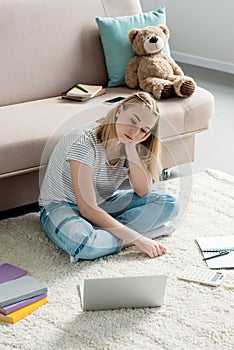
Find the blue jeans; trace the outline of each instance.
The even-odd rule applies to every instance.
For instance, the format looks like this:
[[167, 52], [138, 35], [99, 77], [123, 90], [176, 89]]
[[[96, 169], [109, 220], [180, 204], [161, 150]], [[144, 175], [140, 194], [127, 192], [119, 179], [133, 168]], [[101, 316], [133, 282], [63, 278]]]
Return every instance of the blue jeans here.
[[[41, 223], [48, 237], [59, 247], [71, 256], [75, 258], [91, 260], [107, 255], [117, 253], [122, 249], [122, 241], [111, 233], [106, 230], [94, 226], [88, 221], [80, 215], [77, 205], [65, 202], [52, 203], [44, 207], [40, 207], [41, 215], [40, 217]], [[171, 194], [160, 194], [154, 190], [144, 197], [140, 197], [131, 190], [125, 191], [118, 191], [99, 206], [121, 223], [143, 235], [147, 232], [158, 228], [175, 217], [178, 212], [178, 205], [176, 200]]]

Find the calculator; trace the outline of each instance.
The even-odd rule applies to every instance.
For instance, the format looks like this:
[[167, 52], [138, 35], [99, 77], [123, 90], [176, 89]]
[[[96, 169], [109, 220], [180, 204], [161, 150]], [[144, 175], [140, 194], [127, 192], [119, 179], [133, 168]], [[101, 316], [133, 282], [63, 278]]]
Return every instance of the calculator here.
[[176, 276], [180, 279], [188, 281], [196, 282], [213, 286], [219, 286], [224, 276], [223, 272], [209, 270], [209, 269], [195, 267], [193, 266], [187, 266], [183, 272], [180, 275]]

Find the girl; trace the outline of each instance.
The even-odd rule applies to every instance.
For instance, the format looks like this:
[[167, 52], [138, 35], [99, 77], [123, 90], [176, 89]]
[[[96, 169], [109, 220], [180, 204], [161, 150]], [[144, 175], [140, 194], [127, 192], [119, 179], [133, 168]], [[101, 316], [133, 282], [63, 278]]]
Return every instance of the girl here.
[[[123, 248], [132, 244], [152, 258], [165, 254], [166, 250], [161, 244], [154, 240], [146, 237], [149, 231], [157, 229], [176, 216], [178, 212], [176, 199], [167, 193], [162, 195], [151, 189], [152, 180], [158, 178], [159, 141], [157, 137], [159, 114], [155, 100], [148, 93], [138, 92], [128, 97], [107, 113], [105, 118], [82, 129], [78, 129], [67, 135], [57, 144], [51, 156], [41, 190], [39, 201], [42, 225], [47, 235], [53, 242], [70, 255], [70, 261], [74, 263], [79, 259], [95, 259], [105, 255], [117, 253]], [[118, 190], [121, 184], [128, 177], [132, 190]], [[159, 235], [156, 230], [155, 237]]]

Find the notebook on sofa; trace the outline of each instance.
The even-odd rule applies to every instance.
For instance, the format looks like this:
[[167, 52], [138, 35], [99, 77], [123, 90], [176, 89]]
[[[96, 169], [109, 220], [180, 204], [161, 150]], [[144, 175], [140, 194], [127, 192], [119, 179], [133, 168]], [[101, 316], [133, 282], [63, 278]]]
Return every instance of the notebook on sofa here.
[[94, 86], [96, 85], [76, 84], [66, 91], [61, 93], [62, 98], [76, 101], [83, 102], [91, 99], [100, 95], [105, 94], [106, 90], [100, 85]]
[[[226, 236], [221, 236], [203, 237], [199, 237], [195, 240], [201, 250], [203, 257], [206, 259], [213, 256], [217, 256], [207, 260], [205, 260], [209, 268], [214, 269], [226, 268], [226, 269], [230, 268], [234, 268], [234, 235], [230, 235]], [[218, 256], [219, 252], [224, 252], [227, 254]]]

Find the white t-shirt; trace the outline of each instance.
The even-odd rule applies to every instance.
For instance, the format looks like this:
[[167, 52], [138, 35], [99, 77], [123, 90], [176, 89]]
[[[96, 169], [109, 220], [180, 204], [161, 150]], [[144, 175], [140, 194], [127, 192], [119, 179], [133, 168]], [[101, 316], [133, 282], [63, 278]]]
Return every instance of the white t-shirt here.
[[96, 195], [96, 200], [98, 205], [105, 201], [108, 198], [118, 189], [128, 174], [129, 170], [128, 162], [126, 156], [120, 158], [118, 162], [113, 165], [109, 164], [106, 158], [105, 150], [101, 142], [97, 139], [96, 132], [98, 127], [98, 123], [92, 123], [84, 129], [79, 128], [64, 136], [56, 146], [51, 156], [43, 182], [40, 193], [39, 202], [39, 206], [45, 206], [49, 204], [63, 201], [76, 204], [75, 194], [74, 193], [70, 171], [70, 165], [69, 160], [75, 160], [92, 167], [93, 183]]

